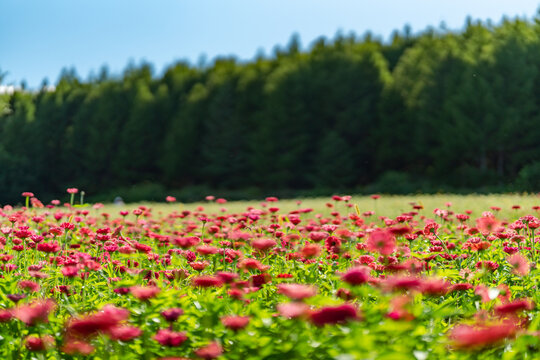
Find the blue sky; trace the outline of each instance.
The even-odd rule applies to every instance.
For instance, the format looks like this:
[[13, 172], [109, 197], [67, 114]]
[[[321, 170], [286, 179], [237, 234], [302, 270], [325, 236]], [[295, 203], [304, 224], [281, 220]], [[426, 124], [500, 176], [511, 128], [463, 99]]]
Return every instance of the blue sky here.
[[529, 0], [211, 0], [0, 0], [0, 69], [9, 73], [4, 83], [18, 83], [24, 78], [30, 87], [37, 87], [45, 77], [54, 83], [63, 67], [74, 66], [81, 77], [86, 78], [91, 71], [98, 72], [102, 64], [107, 64], [112, 73], [119, 73], [131, 59], [136, 63], [144, 59], [152, 63], [158, 73], [166, 66], [182, 58], [195, 64], [203, 53], [209, 61], [219, 55], [234, 55], [241, 59], [251, 59], [259, 49], [270, 55], [275, 45], [286, 45], [292, 33], [298, 33], [304, 47], [320, 36], [333, 37], [339, 29], [346, 34], [353, 30], [358, 36], [369, 30], [387, 39], [393, 29], [401, 29], [409, 23], [415, 33], [431, 25], [437, 27], [443, 20], [449, 29], [461, 29], [468, 14], [475, 19], [499, 21], [503, 15], [533, 17], [540, 3]]

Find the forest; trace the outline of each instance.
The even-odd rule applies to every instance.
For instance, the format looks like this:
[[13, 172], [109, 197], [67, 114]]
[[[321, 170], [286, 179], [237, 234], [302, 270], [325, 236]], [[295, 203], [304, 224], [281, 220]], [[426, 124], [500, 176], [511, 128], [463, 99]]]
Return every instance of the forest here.
[[15, 92], [0, 94], [0, 204], [21, 202], [20, 192], [31, 190], [41, 199], [51, 200], [72, 186], [83, 190], [94, 201], [110, 201], [118, 194], [127, 201], [160, 200], [171, 194], [183, 201], [198, 200], [209, 193], [235, 199], [267, 196], [301, 196], [346, 193], [527, 192], [540, 190], [540, 19], [505, 19], [497, 24], [468, 20], [460, 32], [438, 27], [414, 34], [408, 29], [394, 32], [388, 41], [369, 33], [361, 36], [338, 34], [332, 39], [320, 38], [304, 49], [298, 36], [291, 37], [287, 46], [275, 48], [271, 55], [258, 55], [247, 62], [231, 57], [218, 58], [207, 64], [174, 63], [158, 75], [149, 63], [127, 65], [122, 74], [111, 74], [104, 66], [99, 73], [84, 80], [72, 69], [64, 69], [53, 88], [45, 80], [41, 89], [18, 88]]

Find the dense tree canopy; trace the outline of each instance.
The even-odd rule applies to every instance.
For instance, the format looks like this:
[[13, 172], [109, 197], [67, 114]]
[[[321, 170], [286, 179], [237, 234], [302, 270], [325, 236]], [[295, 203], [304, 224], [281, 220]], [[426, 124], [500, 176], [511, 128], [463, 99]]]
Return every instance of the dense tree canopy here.
[[161, 199], [166, 192], [193, 199], [209, 191], [237, 197], [261, 196], [268, 193], [289, 195], [326, 192], [502, 191], [506, 190], [537, 191], [540, 187], [540, 23], [516, 19], [495, 25], [469, 21], [461, 33], [434, 28], [414, 36], [407, 30], [394, 33], [389, 43], [368, 35], [361, 37], [337, 35], [333, 40], [319, 39], [305, 52], [295, 36], [287, 46], [270, 57], [259, 56], [248, 63], [224, 57], [205, 67], [176, 63], [158, 77], [149, 64], [130, 65], [121, 76], [112, 77], [104, 67], [98, 76], [83, 82], [73, 70], [64, 70], [53, 91], [44, 86], [40, 91], [19, 90], [0, 97], [0, 202], [17, 202], [22, 191], [31, 190], [46, 200], [58, 195], [68, 186], [77, 186], [98, 200], [120, 194], [129, 200]]

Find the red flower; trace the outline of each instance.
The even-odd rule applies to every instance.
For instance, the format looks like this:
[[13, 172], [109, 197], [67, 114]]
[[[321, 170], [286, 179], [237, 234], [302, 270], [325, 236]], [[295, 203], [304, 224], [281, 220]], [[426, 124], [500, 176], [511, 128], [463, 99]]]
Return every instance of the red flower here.
[[203, 245], [198, 247], [197, 248], [196, 250], [199, 254], [204, 255], [210, 255], [217, 254], [219, 251], [219, 249], [213, 246]]
[[71, 319], [66, 328], [67, 333], [76, 337], [90, 337], [100, 333], [106, 332], [112, 328], [118, 326], [123, 321], [127, 320], [129, 313], [127, 310], [110, 305], [105, 305], [100, 312], [78, 319]]
[[21, 195], [24, 197], [34, 197], [34, 194], [31, 192], [23, 192]]
[[161, 314], [165, 319], [166, 321], [171, 322], [171, 323], [176, 321], [177, 320], [179, 316], [181, 316], [184, 312], [182, 309], [178, 308], [170, 308], [172, 309], [168, 309], [161, 312]]
[[138, 243], [138, 242], [134, 244], [135, 250], [136, 248], [139, 252], [150, 253], [152, 250], [151, 246], [144, 244]]
[[403, 236], [411, 233], [412, 231], [412, 229], [410, 227], [406, 226], [395, 226], [388, 229], [394, 236]]
[[50, 348], [53, 347], [55, 341], [53, 337], [49, 335], [44, 335], [40, 337], [36, 336], [27, 336], [25, 339], [25, 345], [28, 350], [33, 351], [42, 351]]
[[48, 242], [44, 242], [40, 243], [37, 245], [37, 250], [40, 251], [48, 253], [55, 253], [61, 250], [60, 245], [55, 241], [47, 243]]
[[129, 341], [140, 336], [142, 332], [139, 328], [135, 327], [127, 326], [119, 326], [117, 327], [113, 327], [108, 330], [109, 337], [113, 340], [119, 340], [125, 342]]
[[258, 239], [254, 240], [251, 242], [251, 246], [261, 252], [265, 252], [276, 246], [276, 244], [277, 244], [275, 240], [266, 238], [267, 239]]
[[309, 259], [310, 258], [318, 257], [321, 253], [321, 249], [318, 245], [314, 244], [307, 244], [302, 248], [301, 252], [304, 257]]
[[69, 355], [82, 355], [84, 356], [89, 355], [93, 352], [95, 348], [91, 345], [83, 341], [69, 340], [68, 340], [66, 344], [62, 347], [62, 352], [63, 352]]
[[46, 300], [39, 300], [29, 304], [21, 305], [13, 309], [13, 316], [23, 322], [27, 325], [35, 325], [40, 322], [48, 323], [48, 318], [49, 314], [55, 307], [54, 301], [48, 299]]
[[282, 294], [294, 300], [300, 300], [311, 297], [316, 295], [317, 291], [315, 287], [309, 285], [295, 284], [280, 284], [276, 287], [278, 287], [278, 293]]
[[416, 290], [420, 288], [422, 284], [421, 280], [417, 278], [408, 276], [398, 276], [394, 277], [390, 277], [385, 280], [384, 283], [385, 288], [392, 290]]
[[214, 359], [220, 356], [223, 352], [222, 346], [217, 343], [217, 342], [213, 342], [195, 351], [195, 353], [197, 356], [207, 360]]
[[31, 292], [36, 292], [40, 290], [40, 285], [37, 283], [33, 281], [29, 280], [23, 280], [18, 283], [18, 287], [23, 290]]
[[77, 275], [78, 271], [77, 267], [75, 266], [64, 266], [61, 271], [64, 276], [69, 277], [74, 277]]
[[352, 305], [348, 304], [344, 304], [344, 305], [332, 307], [324, 307], [317, 311], [313, 311], [310, 315], [310, 320], [317, 326], [323, 326], [327, 324], [337, 324], [344, 323], [350, 320], [355, 320], [359, 319], [358, 313], [356, 308]]
[[423, 294], [439, 296], [443, 296], [449, 292], [452, 286], [451, 283], [441, 279], [434, 278], [424, 279], [420, 287], [420, 290]]
[[267, 270], [271, 267], [266, 265], [261, 264], [258, 260], [250, 258], [246, 258], [238, 263], [238, 268], [241, 269], [247, 270], [251, 270], [255, 269], [261, 271], [265, 271]]
[[120, 287], [113, 290], [114, 292], [121, 295], [125, 295], [129, 293], [130, 292], [130, 288], [126, 287]]
[[160, 290], [158, 287], [150, 286], [152, 287], [138, 286], [132, 286], [131, 288], [130, 286], [130, 291], [133, 296], [139, 300], [144, 301], [148, 300], [148, 299], [156, 297], [158, 293], [159, 295]]
[[258, 288], [262, 287], [265, 284], [271, 281], [271, 276], [268, 274], [259, 274], [257, 275], [253, 275], [250, 277], [250, 281], [253, 287]]
[[166, 199], [167, 202], [175, 202], [176, 200], [176, 198], [172, 196], [167, 196]]
[[338, 237], [334, 236], [330, 236], [325, 239], [325, 248], [326, 248], [328, 252], [332, 253], [337, 254], [340, 252], [341, 241]]
[[342, 280], [346, 282], [351, 285], [360, 285], [365, 283], [369, 280], [369, 276], [371, 269], [367, 267], [357, 267], [350, 269], [342, 276]]
[[531, 310], [534, 308], [534, 304], [530, 301], [526, 299], [519, 299], [507, 304], [501, 305], [495, 307], [495, 312], [499, 315], [504, 315], [513, 314], [517, 312], [527, 310]]
[[245, 316], [227, 316], [221, 318], [221, 321], [224, 326], [235, 331], [237, 331], [244, 328], [249, 324], [250, 318], [251, 317]]
[[217, 272], [217, 274], [216, 274], [224, 283], [229, 284], [234, 282], [234, 280], [238, 278], [238, 274], [234, 273], [226, 272]]
[[473, 286], [471, 284], [467, 283], [459, 283], [452, 285], [450, 289], [450, 292], [457, 291], [465, 291], [473, 288]]
[[319, 242], [325, 239], [329, 236], [329, 234], [325, 232], [311, 232], [309, 235], [310, 240], [315, 242]]
[[427, 223], [424, 228], [423, 233], [426, 236], [430, 237], [430, 238], [435, 236], [436, 234], [437, 236], [437, 231], [440, 227], [440, 225], [439, 224], [432, 221], [432, 222]]
[[206, 287], [221, 287], [223, 284], [222, 280], [218, 277], [208, 276], [209, 275], [205, 275], [201, 276], [192, 278], [192, 282], [193, 286]]
[[188, 339], [184, 332], [176, 332], [166, 329], [160, 329], [153, 338], [163, 346], [174, 347], [179, 346]]
[[466, 349], [474, 349], [486, 347], [497, 344], [503, 340], [514, 336], [517, 330], [516, 326], [509, 322], [503, 324], [487, 326], [481, 326], [459, 325], [453, 328], [450, 334], [450, 338], [453, 340], [455, 347]]
[[197, 271], [201, 271], [205, 269], [209, 264], [209, 262], [207, 261], [198, 261], [196, 262], [190, 262], [189, 264], [192, 268], [193, 269]]
[[366, 244], [369, 251], [374, 252], [378, 252], [382, 255], [386, 256], [392, 254], [396, 247], [396, 242], [394, 236], [390, 232], [383, 230], [377, 229], [369, 234]]
[[13, 317], [12, 312], [8, 310], [0, 310], [0, 323], [6, 322], [10, 321]]
[[487, 261], [480, 261], [476, 263], [476, 268], [481, 269], [481, 268], [484, 269], [491, 271], [495, 271], [499, 266], [500, 265], [495, 262], [485, 260]]
[[67, 191], [69, 194], [74, 194], [78, 193], [79, 190], [76, 188], [68, 188]]

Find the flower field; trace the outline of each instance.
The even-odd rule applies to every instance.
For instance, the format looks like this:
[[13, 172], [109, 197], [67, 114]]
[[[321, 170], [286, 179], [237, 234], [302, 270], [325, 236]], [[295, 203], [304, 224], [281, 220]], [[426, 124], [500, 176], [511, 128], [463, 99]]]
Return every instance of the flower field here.
[[284, 201], [270, 197], [261, 202], [228, 203], [225, 199], [209, 196], [204, 203], [185, 206], [168, 197], [169, 204], [146, 204], [138, 206], [80, 205], [78, 189], [68, 189], [68, 203], [55, 200], [45, 205], [30, 193], [23, 193], [24, 207], [0, 207], [0, 359], [68, 359], [77, 358], [110, 359], [384, 359], [388, 360], [465, 359], [535, 359], [540, 349], [540, 318], [538, 314], [539, 250], [538, 237], [540, 200], [539, 196], [500, 196], [364, 197], [336, 196], [321, 200]]

